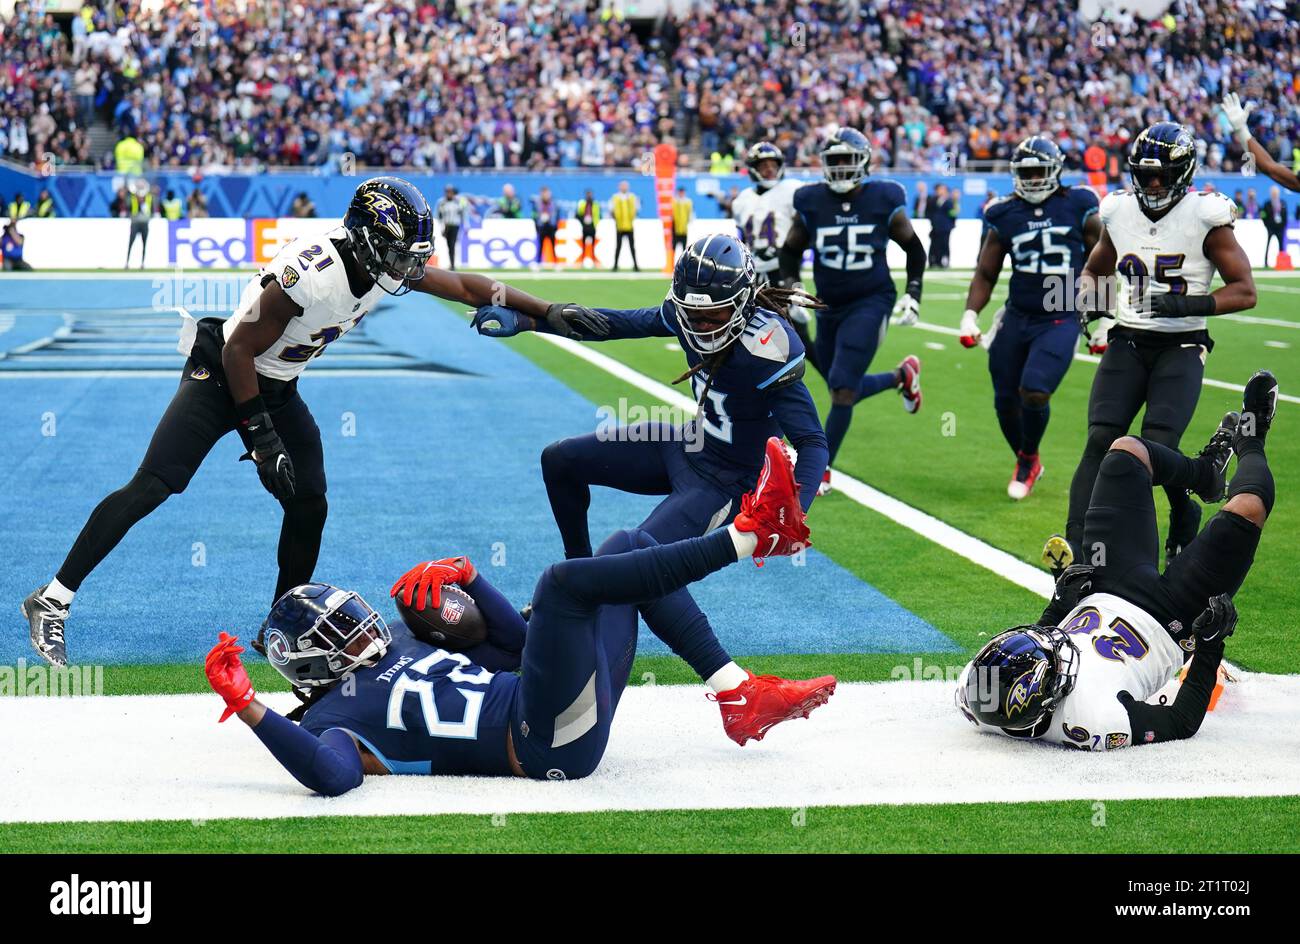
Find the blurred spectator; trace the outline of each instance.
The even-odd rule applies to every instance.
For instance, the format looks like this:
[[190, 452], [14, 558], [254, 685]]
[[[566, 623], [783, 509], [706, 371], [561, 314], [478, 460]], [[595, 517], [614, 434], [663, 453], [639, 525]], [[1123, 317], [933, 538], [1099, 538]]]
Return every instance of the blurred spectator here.
[[1269, 199], [1261, 208], [1260, 217], [1263, 223], [1267, 234], [1263, 260], [1263, 266], [1268, 267], [1269, 251], [1275, 239], [1278, 244], [1278, 250], [1282, 251], [1285, 247], [1285, 233], [1287, 217], [1286, 205], [1281, 196], [1280, 187], [1272, 186], [1269, 191]]
[[315, 205], [306, 192], [300, 192], [292, 201], [290, 213], [292, 217], [299, 218], [315, 218], [317, 215], [317, 210]]
[[52, 218], [57, 215], [55, 206], [52, 195], [48, 189], [42, 189], [38, 195], [35, 208], [35, 216], [39, 218]]
[[915, 219], [929, 219], [930, 201], [927, 184], [923, 181], [918, 181], [915, 186], [915, 196], [912, 217]]
[[732, 206], [740, 191], [738, 187], [733, 185], [724, 193], [720, 191], [712, 196], [718, 204], [720, 214], [728, 218], [732, 217]]
[[32, 271], [32, 267], [23, 260], [23, 249], [25, 238], [18, 230], [16, 221], [11, 219], [5, 225], [3, 232], [0, 236], [0, 255], [4, 271]]
[[1259, 207], [1257, 194], [1255, 188], [1248, 188], [1246, 198], [1243, 210], [1243, 217], [1247, 219], [1257, 219], [1259, 216]]
[[519, 219], [522, 214], [522, 204], [516, 194], [515, 188], [510, 184], [505, 184], [502, 189], [502, 196], [496, 201], [495, 211], [498, 216], [508, 219]]
[[449, 268], [455, 270], [456, 248], [459, 233], [469, 209], [468, 202], [458, 194], [455, 187], [449, 184], [445, 188], [443, 199], [439, 200], [435, 208], [435, 213], [441, 224], [444, 238], [447, 242], [449, 254]]
[[129, 130], [116, 144], [114, 150], [114, 166], [117, 172], [127, 177], [135, 177], [144, 173], [144, 165], [145, 149], [142, 143]]
[[929, 264], [931, 268], [947, 269], [949, 264], [951, 234], [956, 224], [956, 219], [960, 212], [957, 196], [944, 184], [936, 184], [933, 200], [928, 201], [927, 216], [931, 223], [931, 231], [929, 253]]
[[623, 243], [627, 242], [631, 255], [634, 271], [639, 272], [635, 246], [635, 223], [639, 207], [639, 201], [635, 194], [631, 192], [628, 181], [621, 181], [618, 185], [618, 190], [611, 199], [611, 214], [614, 220], [616, 235], [616, 244], [613, 262], [613, 271], [617, 271]]
[[173, 189], [169, 189], [166, 193], [161, 206], [162, 214], [163, 218], [172, 221], [178, 220], [182, 218], [184, 214], [184, 205]]
[[584, 268], [590, 268], [594, 266], [596, 260], [595, 251], [597, 228], [600, 218], [600, 205], [595, 201], [592, 189], [586, 189], [583, 197], [577, 204], [575, 215], [581, 226], [581, 236], [582, 250], [580, 258]]
[[536, 254], [533, 266], [537, 267], [541, 264], [550, 264], [555, 262], [555, 242], [558, 226], [558, 209], [549, 187], [543, 186], [533, 200], [533, 211], [532, 216], [536, 230], [537, 238]]
[[190, 193], [186, 201], [186, 209], [185, 216], [192, 219], [199, 218], [205, 218], [209, 216], [208, 206], [206, 197], [197, 186]]
[[32, 214], [33, 207], [31, 203], [24, 195], [21, 191], [16, 191], [13, 198], [8, 204], [6, 214], [10, 220], [20, 220]]
[[131, 252], [138, 237], [141, 243], [140, 268], [144, 269], [150, 220], [160, 213], [155, 194], [156, 190], [150, 188], [146, 182], [140, 181], [129, 192], [126, 200], [130, 221], [129, 239], [124, 269], [129, 267]]

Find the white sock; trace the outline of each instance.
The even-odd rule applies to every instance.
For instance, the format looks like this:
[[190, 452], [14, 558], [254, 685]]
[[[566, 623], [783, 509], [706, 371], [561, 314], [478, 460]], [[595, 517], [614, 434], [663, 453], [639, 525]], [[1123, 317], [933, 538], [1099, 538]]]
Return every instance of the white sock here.
[[737, 554], [737, 560], [742, 560], [752, 556], [758, 545], [757, 537], [753, 533], [739, 531], [733, 523], [728, 525], [727, 529]]
[[734, 689], [747, 680], [749, 676], [747, 672], [734, 662], [729, 662], [710, 676], [706, 681], [707, 685], [717, 694]]
[[51, 580], [49, 584], [43, 592], [42, 596], [55, 601], [66, 608], [72, 601], [76, 592], [65, 587], [56, 578]]

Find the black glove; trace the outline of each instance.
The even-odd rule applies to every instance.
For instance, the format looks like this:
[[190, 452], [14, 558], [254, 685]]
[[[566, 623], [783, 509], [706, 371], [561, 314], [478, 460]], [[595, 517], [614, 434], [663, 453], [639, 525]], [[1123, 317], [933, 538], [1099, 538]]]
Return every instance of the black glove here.
[[1080, 564], [1072, 564], [1062, 573], [1055, 586], [1053, 596], [1039, 621], [1039, 625], [1048, 626], [1058, 626], [1061, 622], [1077, 604], [1080, 599], [1092, 592], [1093, 580], [1095, 569], [1092, 565]]
[[609, 319], [604, 315], [590, 308], [573, 303], [557, 303], [549, 306], [546, 315], [547, 324], [556, 335], [579, 340], [586, 334], [598, 337], [607, 337], [610, 333]]
[[1237, 612], [1230, 596], [1222, 594], [1210, 598], [1208, 607], [1195, 619], [1192, 628], [1193, 633], [1200, 642], [1221, 642], [1233, 634], [1238, 618]]
[[1193, 296], [1168, 292], [1163, 294], [1154, 295], [1151, 300], [1151, 315], [1161, 317], [1208, 317], [1215, 315], [1216, 305], [1214, 299], [1209, 295]]
[[273, 426], [269, 413], [262, 411], [240, 420], [240, 427], [245, 436], [246, 443], [251, 445], [250, 451], [241, 456], [241, 461], [248, 460], [255, 461], [261, 482], [270, 494], [279, 500], [291, 499], [295, 490], [295, 480], [293, 464]]

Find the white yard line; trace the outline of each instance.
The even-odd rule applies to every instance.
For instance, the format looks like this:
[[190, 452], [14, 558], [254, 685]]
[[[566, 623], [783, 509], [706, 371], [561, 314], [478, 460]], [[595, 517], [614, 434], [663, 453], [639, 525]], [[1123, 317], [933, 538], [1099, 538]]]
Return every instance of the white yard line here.
[[[283, 771], [253, 735], [237, 721], [218, 726], [221, 701], [212, 695], [130, 696], [103, 698], [0, 697], [0, 726], [6, 733], [6, 763], [0, 766], [0, 822], [189, 819], [200, 833], [208, 819], [331, 815], [472, 814], [686, 808], [796, 808], [823, 805], [1084, 800], [1160, 797], [1287, 795], [1300, 793], [1300, 727], [1292, 723], [1300, 689], [1300, 677], [1250, 675], [1229, 688], [1193, 740], [1092, 755], [976, 733], [952, 706], [952, 682], [938, 681], [846, 684], [808, 720], [791, 721], [772, 730], [763, 742], [738, 748], [723, 736], [717, 710], [696, 686], [630, 688], [620, 704], [606, 757], [594, 776], [574, 782], [539, 782], [508, 778], [399, 777], [371, 778], [352, 794], [333, 800], [312, 796]], [[294, 703], [287, 694], [267, 698], [282, 711]]]
[[[834, 487], [847, 497], [1008, 580], [1043, 597], [1050, 597], [1052, 588], [1050, 575], [992, 546], [841, 471], [835, 469]], [[553, 335], [538, 333], [536, 337], [542, 338], [688, 415], [695, 414], [696, 404], [692, 399], [586, 344]]]

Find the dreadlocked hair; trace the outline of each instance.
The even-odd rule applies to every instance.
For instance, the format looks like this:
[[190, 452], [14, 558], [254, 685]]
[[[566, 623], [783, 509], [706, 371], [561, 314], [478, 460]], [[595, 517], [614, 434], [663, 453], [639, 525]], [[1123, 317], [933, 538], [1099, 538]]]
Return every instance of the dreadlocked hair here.
[[[796, 304], [817, 309], [827, 308], [826, 304], [816, 297], [796, 287], [780, 287], [769, 282], [759, 288], [755, 297], [757, 307], [772, 311], [788, 323], [791, 321], [790, 308]], [[734, 341], [724, 348], [706, 357], [671, 382], [675, 385], [687, 380], [700, 372], [707, 372], [707, 379], [696, 406], [703, 404], [711, 387], [716, 371], [724, 365], [734, 346]]]

